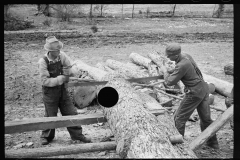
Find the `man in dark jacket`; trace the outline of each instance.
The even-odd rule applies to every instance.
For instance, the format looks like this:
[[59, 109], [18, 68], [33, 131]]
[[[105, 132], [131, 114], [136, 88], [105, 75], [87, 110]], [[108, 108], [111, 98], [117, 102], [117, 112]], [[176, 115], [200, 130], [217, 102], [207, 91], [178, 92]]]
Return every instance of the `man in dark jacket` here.
[[[186, 54], [181, 54], [181, 46], [177, 44], [171, 44], [166, 46], [165, 54], [170, 60], [175, 61], [176, 65], [173, 73], [169, 74], [164, 66], [163, 68], [165, 83], [170, 86], [175, 85], [181, 80], [185, 86], [185, 96], [181, 102], [179, 107], [175, 113], [174, 117], [175, 125], [181, 135], [184, 136], [185, 129], [185, 125], [187, 121], [196, 108], [200, 118], [200, 125], [201, 131], [205, 130], [212, 122], [210, 108], [208, 103], [209, 95], [209, 90], [208, 85], [203, 79], [201, 72], [193, 59], [190, 55]], [[207, 142], [207, 146], [211, 147], [218, 150], [219, 147], [216, 135], [212, 136]]]
[[[73, 115], [77, 115], [77, 111], [72, 102], [65, 87], [64, 83], [68, 82], [69, 76], [73, 75], [69, 67], [72, 65], [71, 59], [62, 51], [59, 50], [63, 48], [63, 43], [61, 42], [53, 36], [51, 36], [46, 39], [46, 43], [43, 48], [48, 52], [38, 61], [41, 82], [42, 84], [43, 102], [45, 106], [45, 117], [57, 117], [58, 108], [63, 116]], [[83, 135], [81, 126], [74, 126], [72, 127], [67, 127], [67, 129], [70, 134], [72, 140], [79, 140], [88, 143], [92, 141]], [[52, 141], [55, 135], [55, 129], [48, 129], [43, 131], [41, 137], [42, 145], [45, 145]]]

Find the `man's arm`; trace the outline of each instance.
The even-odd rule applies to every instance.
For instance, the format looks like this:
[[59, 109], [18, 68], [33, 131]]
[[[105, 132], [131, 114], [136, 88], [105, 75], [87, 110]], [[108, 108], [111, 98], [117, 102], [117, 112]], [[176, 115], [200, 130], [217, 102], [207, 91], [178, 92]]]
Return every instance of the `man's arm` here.
[[[67, 67], [72, 65], [73, 63], [70, 57], [65, 54], [67, 53], [61, 52], [61, 56], [60, 56], [62, 63], [63, 67]], [[72, 68], [69, 68], [69, 76], [74, 76]]]
[[38, 62], [38, 66], [40, 74], [40, 77], [41, 83], [43, 86], [52, 87], [57, 86], [63, 84], [63, 80], [64, 76], [62, 75], [60, 75], [55, 78], [50, 78], [50, 75], [48, 70], [47, 69], [47, 65], [44, 59], [42, 57]]
[[164, 74], [165, 83], [169, 86], [176, 85], [181, 79], [185, 74], [187, 71], [188, 70], [184, 70], [183, 67], [182, 67], [178, 65], [176, 65], [174, 70], [172, 74], [170, 74], [166, 72]]

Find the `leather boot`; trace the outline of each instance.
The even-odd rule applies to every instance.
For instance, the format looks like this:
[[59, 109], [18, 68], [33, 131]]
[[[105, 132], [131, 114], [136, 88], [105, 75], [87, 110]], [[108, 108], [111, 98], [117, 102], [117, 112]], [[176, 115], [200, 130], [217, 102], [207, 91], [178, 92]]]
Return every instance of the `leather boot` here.
[[218, 141], [216, 136], [214, 136], [208, 140], [206, 144], [207, 146], [212, 148], [215, 149], [219, 149], [219, 146]]
[[50, 143], [49, 142], [46, 138], [41, 138], [41, 143], [42, 145], [46, 145]]
[[86, 138], [83, 134], [81, 135], [80, 135], [78, 139], [72, 139], [73, 141], [78, 140], [79, 140], [85, 143], [91, 143], [91, 139], [87, 137]]

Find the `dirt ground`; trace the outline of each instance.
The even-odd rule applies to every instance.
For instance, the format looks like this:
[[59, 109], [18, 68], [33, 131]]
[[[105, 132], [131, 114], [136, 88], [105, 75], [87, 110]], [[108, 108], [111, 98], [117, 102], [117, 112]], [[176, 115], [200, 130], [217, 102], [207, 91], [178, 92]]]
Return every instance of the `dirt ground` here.
[[[90, 29], [92, 24], [85, 20], [81, 21], [76, 19], [74, 23], [69, 24], [69, 28], [76, 29], [80, 31], [88, 33], [85, 37], [60, 39], [64, 45], [63, 49], [73, 60], [80, 59], [94, 67], [99, 62], [104, 62], [108, 59], [114, 59], [126, 63], [130, 61], [128, 57], [130, 53], [135, 52], [144, 56], [150, 51], [164, 51], [165, 45], [171, 42], [177, 42], [181, 44], [183, 52], [190, 54], [194, 58], [202, 72], [226, 81], [233, 83], [233, 76], [224, 75], [223, 66], [233, 61], [233, 19], [228, 18], [220, 19], [214, 19], [210, 18], [198, 19], [181, 18], [169, 19], [129, 19], [121, 20], [117, 19], [95, 20], [95, 24], [104, 31], [93, 34]], [[37, 66], [37, 62], [44, 54], [43, 46], [45, 41], [44, 39], [31, 39], [26, 35], [24, 38], [11, 40], [4, 36], [5, 100], [5, 121], [22, 120], [20, 119], [44, 117], [44, 107], [42, 101], [41, 88]], [[41, 131], [36, 131], [12, 134], [5, 134], [5, 150], [27, 148], [38, 148], [52, 146], [65, 146], [71, 144], [70, 136], [65, 127], [56, 129], [56, 136], [53, 142], [46, 146], [41, 146], [39, 139]], [[219, 150], [210, 149], [204, 145], [199, 149], [195, 151], [198, 158], [233, 158], [234, 143], [233, 132], [230, 127], [229, 122], [217, 132], [220, 148]], [[102, 125], [83, 125], [83, 133], [93, 139], [93, 142], [98, 142], [112, 134], [106, 123]], [[114, 150], [104, 152], [94, 152], [71, 155], [59, 156], [53, 158], [118, 158]], [[195, 122], [187, 122], [185, 137], [189, 142], [195, 139], [200, 133], [199, 121]], [[225, 110], [224, 97], [214, 93], [215, 97], [213, 106], [220, 108]], [[92, 106], [84, 109], [82, 114], [101, 112], [98, 106]], [[57, 25], [50, 27], [40, 26], [32, 30], [52, 30], [56, 29]], [[217, 119], [221, 112], [211, 109], [212, 117], [213, 120]], [[30, 142], [33, 143], [29, 146], [25, 145]], [[176, 107], [179, 103], [180, 102], [176, 102]]]

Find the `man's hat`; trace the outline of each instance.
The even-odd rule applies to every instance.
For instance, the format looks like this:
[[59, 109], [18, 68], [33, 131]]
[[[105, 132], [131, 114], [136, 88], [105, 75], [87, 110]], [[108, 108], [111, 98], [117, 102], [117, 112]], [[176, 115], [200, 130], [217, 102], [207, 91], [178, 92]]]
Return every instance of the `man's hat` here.
[[46, 44], [44, 45], [44, 49], [48, 51], [58, 51], [63, 48], [63, 43], [60, 41], [54, 36], [48, 36], [50, 37], [46, 38]]
[[176, 43], [171, 43], [173, 44], [170, 44], [166, 46], [166, 50], [165, 51], [167, 55], [177, 55], [181, 53], [181, 46], [180, 45]]

